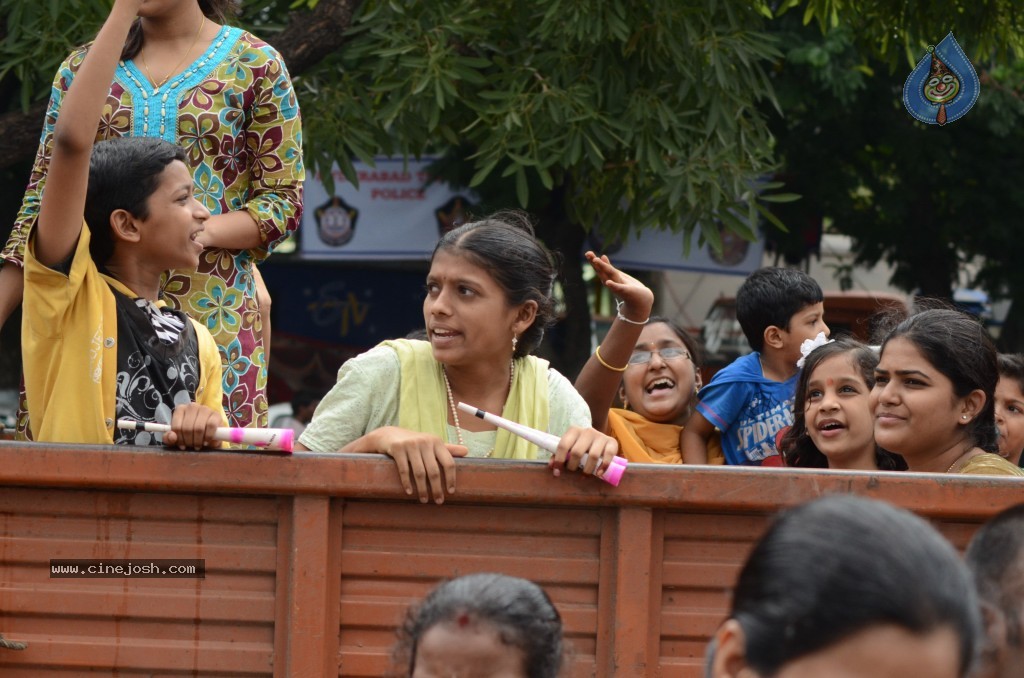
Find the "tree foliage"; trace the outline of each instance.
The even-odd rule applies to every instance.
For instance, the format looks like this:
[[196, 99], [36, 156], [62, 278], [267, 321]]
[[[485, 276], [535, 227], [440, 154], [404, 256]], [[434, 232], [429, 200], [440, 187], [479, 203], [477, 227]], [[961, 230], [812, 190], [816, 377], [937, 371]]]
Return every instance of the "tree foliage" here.
[[1024, 6], [1016, 0], [948, 0], [940, 3], [929, 0], [903, 0], [896, 2], [885, 0], [782, 0], [775, 9], [775, 17], [798, 18], [803, 25], [813, 24], [821, 35], [840, 28], [847, 31], [853, 49], [860, 55], [875, 57], [892, 72], [920, 59], [923, 47], [935, 44], [951, 31], [961, 38], [970, 40], [968, 54], [973, 57], [983, 56], [1003, 62], [1021, 58], [1024, 54]]
[[[972, 51], [995, 59], [1024, 52], [1019, 3], [1014, 0], [955, 0], [949, 3], [834, 0], [524, 0], [420, 2], [381, 0], [246, 0], [241, 22], [271, 40], [290, 21], [312, 20], [313, 11], [340, 4], [358, 8], [344, 46], [297, 80], [307, 123], [307, 152], [319, 170], [336, 160], [352, 180], [352, 158], [371, 161], [380, 155], [453, 153], [472, 167], [466, 182], [475, 186], [489, 177], [524, 207], [564, 194], [569, 220], [586, 227], [597, 225], [617, 235], [654, 226], [689, 231], [700, 223], [720, 222], [747, 235], [759, 203], [750, 182], [773, 168], [777, 158], [766, 120], [775, 107], [771, 71], [782, 59], [775, 33], [779, 18], [827, 32], [842, 27], [854, 52], [875, 57], [891, 70], [951, 29], [972, 37]], [[70, 47], [92, 36], [109, 5], [93, 0], [0, 0], [5, 32], [0, 48], [0, 90], [22, 109], [46, 96], [53, 71]], [[823, 59], [813, 46], [805, 59]], [[716, 228], [703, 234], [715, 242]]]
[[[495, 204], [525, 206], [551, 220], [566, 252], [575, 255], [583, 229], [596, 226], [616, 236], [654, 227], [697, 233], [715, 243], [719, 225], [749, 235], [766, 198], [751, 187], [772, 170], [788, 183], [778, 200], [802, 194], [802, 201], [775, 204], [771, 218], [798, 225], [830, 214], [841, 229], [857, 236], [863, 260], [885, 258], [897, 265], [898, 281], [932, 289], [946, 287], [966, 254], [1012, 251], [1008, 238], [1018, 207], [1011, 166], [997, 161], [1018, 143], [1020, 106], [1014, 78], [1024, 44], [1018, 0], [901, 1], [868, 0], [468, 0], [245, 0], [241, 22], [295, 58], [296, 83], [303, 108], [307, 157], [326, 180], [334, 160], [353, 182], [352, 160], [394, 155], [443, 155], [439, 169], [449, 180], [475, 186]], [[5, 17], [0, 53], [0, 92], [8, 103], [0, 124], [0, 163], [33, 153], [35, 141], [3, 146], [20, 114], [37, 130], [52, 74], [69, 49], [92, 36], [110, 5], [92, 0], [0, 0], [0, 15]], [[952, 29], [987, 79], [977, 110], [943, 130], [925, 129], [902, 112], [897, 91], [913, 62]], [[1011, 272], [988, 265], [982, 275], [993, 284], [1011, 285]], [[333, 22], [319, 22], [304, 44], [289, 43], [334, 9]]]
[[354, 26], [349, 46], [306, 85], [312, 94], [309, 135], [319, 141], [313, 158], [321, 173], [336, 158], [349, 180], [356, 180], [349, 158], [372, 162], [375, 156], [436, 154], [455, 148], [471, 169], [465, 183], [476, 187], [490, 176], [513, 188], [515, 201], [524, 208], [558, 187], [564, 187], [570, 220], [588, 227], [598, 225], [615, 234], [655, 226], [691, 231], [698, 222], [724, 216], [739, 230], [747, 224], [731, 216], [739, 208], [747, 215], [756, 207], [749, 181], [771, 168], [771, 145], [763, 111], [773, 105], [765, 65], [778, 56], [757, 8], [742, 3], [695, 0], [520, 0], [485, 4], [474, 0], [410, 3], [367, 0]]
[[[968, 262], [981, 262], [980, 274], [969, 283], [985, 287], [996, 296], [1024, 296], [1024, 278], [1017, 263], [1024, 250], [1019, 231], [1024, 198], [1019, 179], [1024, 165], [1024, 62], [1011, 56], [1007, 62], [978, 55], [969, 35], [956, 36], [972, 58], [982, 82], [982, 93], [975, 107], [965, 117], [943, 127], [918, 123], [905, 112], [901, 100], [902, 86], [914, 63], [910, 60], [893, 75], [875, 53], [862, 51], [852, 29], [844, 25], [827, 31], [809, 30], [791, 18], [778, 24], [780, 42], [786, 45], [786, 59], [779, 64], [774, 83], [785, 116], [771, 120], [785, 177], [805, 198], [787, 207], [783, 218], [797, 224], [831, 219], [835, 230], [853, 236], [858, 263], [872, 265], [883, 260], [894, 268], [893, 284], [929, 296], [950, 297]], [[913, 61], [925, 54], [922, 46]]]

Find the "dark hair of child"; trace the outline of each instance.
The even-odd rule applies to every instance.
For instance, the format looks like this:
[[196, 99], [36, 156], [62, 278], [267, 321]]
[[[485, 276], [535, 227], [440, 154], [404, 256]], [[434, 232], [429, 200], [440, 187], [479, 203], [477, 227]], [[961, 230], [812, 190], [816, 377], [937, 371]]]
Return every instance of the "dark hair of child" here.
[[1006, 640], [1017, 646], [1024, 644], [1024, 631], [1021, 624], [1022, 613], [1020, 589], [1021, 578], [1024, 573], [1021, 566], [1024, 549], [1024, 504], [1019, 504], [1001, 512], [987, 522], [975, 533], [965, 553], [965, 561], [972, 573], [980, 598], [1002, 611], [1006, 627]]
[[1015, 353], [1011, 354], [1001, 353], [997, 355], [999, 376], [1015, 380], [1020, 391], [1024, 394], [1024, 355]]
[[763, 350], [765, 330], [772, 325], [788, 331], [792, 316], [806, 307], [823, 301], [823, 292], [815, 280], [801, 271], [789, 268], [765, 267], [752, 272], [743, 282], [736, 295], [736, 313], [737, 319], [751, 347], [758, 352]]
[[84, 217], [90, 231], [90, 253], [96, 265], [102, 268], [114, 252], [114, 240], [110, 225], [110, 216], [115, 210], [122, 209], [139, 219], [148, 219], [149, 211], [147, 201], [160, 184], [160, 177], [166, 167], [175, 160], [186, 162], [186, 155], [182, 148], [161, 139], [148, 137], [125, 137], [98, 142], [91, 153]]
[[471, 623], [487, 624], [496, 629], [502, 642], [521, 651], [526, 674], [532, 678], [555, 678], [559, 674], [563, 660], [562, 620], [552, 601], [541, 587], [527, 580], [502, 574], [481, 573], [463, 576], [444, 582], [431, 591], [421, 604], [410, 609], [404, 623], [399, 630], [399, 641], [394, 653], [396, 665], [402, 667], [403, 677], [414, 674], [418, 642], [428, 630], [440, 623], [452, 623], [464, 617]]
[[965, 675], [973, 660], [981, 629], [979, 604], [968, 570], [951, 544], [921, 517], [883, 502], [847, 495], [832, 495], [784, 512], [755, 546], [739, 576], [729, 617], [737, 621], [744, 632], [747, 665], [760, 676], [775, 675], [785, 664], [832, 646], [855, 634], [878, 625], [897, 625], [919, 635], [947, 627], [958, 638], [959, 676]]
[[294, 392], [290, 401], [293, 409], [293, 413], [297, 412], [301, 409], [308, 406], [322, 398], [322, 394], [311, 389], [301, 389]]

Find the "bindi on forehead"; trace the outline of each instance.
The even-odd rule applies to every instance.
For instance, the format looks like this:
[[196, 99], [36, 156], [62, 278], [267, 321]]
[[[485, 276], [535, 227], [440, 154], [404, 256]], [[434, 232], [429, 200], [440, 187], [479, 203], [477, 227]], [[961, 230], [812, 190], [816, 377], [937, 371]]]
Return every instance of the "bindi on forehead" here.
[[833, 378], [827, 378], [826, 383], [827, 386], [834, 386], [835, 382]]

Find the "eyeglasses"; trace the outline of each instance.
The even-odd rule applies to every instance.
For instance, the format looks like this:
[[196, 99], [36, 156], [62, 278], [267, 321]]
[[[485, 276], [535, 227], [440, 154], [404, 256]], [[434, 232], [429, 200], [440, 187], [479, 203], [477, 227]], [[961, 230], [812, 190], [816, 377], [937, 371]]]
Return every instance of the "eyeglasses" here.
[[652, 359], [654, 353], [656, 353], [665, 361], [673, 360], [681, 358], [689, 359], [691, 357], [686, 349], [679, 347], [666, 347], [659, 349], [634, 351], [630, 356], [627, 363], [629, 365], [640, 365], [649, 363]]

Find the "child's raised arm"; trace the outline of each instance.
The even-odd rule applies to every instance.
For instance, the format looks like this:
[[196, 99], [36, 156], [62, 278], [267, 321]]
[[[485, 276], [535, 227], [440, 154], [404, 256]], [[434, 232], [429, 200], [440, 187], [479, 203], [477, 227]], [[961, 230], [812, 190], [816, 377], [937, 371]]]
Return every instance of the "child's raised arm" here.
[[44, 265], [51, 267], [67, 259], [73, 251], [81, 232], [88, 183], [89, 163], [102, 111], [127, 34], [144, 0], [115, 0], [112, 10], [89, 50], [65, 97], [54, 131], [52, 156], [48, 171], [47, 182], [41, 200], [34, 247], [36, 258]]
[[[622, 375], [653, 306], [654, 297], [653, 292], [639, 281], [615, 268], [606, 256], [597, 257], [593, 252], [588, 251], [586, 255], [598, 276], [614, 295], [622, 300], [622, 307], [599, 348], [600, 356], [592, 355], [582, 369], [575, 382], [575, 387], [587, 403], [591, 411], [592, 426], [599, 431], [607, 432], [608, 413], [622, 379]], [[619, 314], [628, 319], [624, 321], [619, 318]]]
[[684, 464], [708, 464], [707, 443], [716, 428], [699, 412], [695, 410], [688, 420], [686, 425], [680, 435], [680, 445]]

